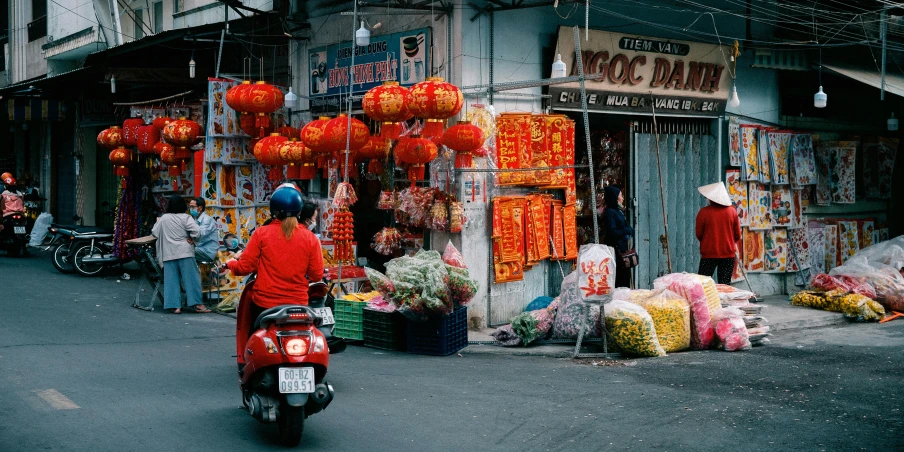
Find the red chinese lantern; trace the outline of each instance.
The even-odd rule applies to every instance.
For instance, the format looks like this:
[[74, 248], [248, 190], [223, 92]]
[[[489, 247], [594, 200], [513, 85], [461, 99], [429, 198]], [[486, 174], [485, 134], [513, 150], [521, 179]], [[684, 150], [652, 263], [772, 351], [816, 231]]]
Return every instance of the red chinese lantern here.
[[279, 157], [282, 163], [288, 165], [286, 176], [287, 179], [300, 179], [300, 170], [303, 158], [304, 158], [306, 148], [303, 143], [294, 138], [293, 138], [288, 141], [281, 144], [279, 148]]
[[335, 157], [337, 163], [339, 179], [342, 179], [346, 177], [346, 163], [348, 166], [347, 179], [358, 179], [358, 169], [357, 164], [361, 162], [361, 157], [357, 150], [342, 150], [336, 152]]
[[177, 156], [177, 151], [173, 146], [163, 143], [163, 146], [161, 146], [160, 159], [167, 167], [168, 172], [170, 176], [180, 176], [182, 173], [183, 160]]
[[140, 126], [138, 132], [138, 139], [137, 143], [138, 151], [143, 154], [155, 154], [154, 146], [160, 141], [160, 130], [153, 125]]
[[97, 138], [97, 142], [101, 147], [112, 150], [123, 145], [123, 130], [118, 126], [113, 126], [100, 132]]
[[158, 116], [153, 120], [152, 125], [159, 130], [162, 131], [166, 125], [168, 123], [174, 119], [165, 116], [163, 117]]
[[116, 176], [129, 176], [129, 167], [131, 160], [131, 151], [127, 148], [120, 146], [113, 150], [109, 155], [109, 160], [113, 163]]
[[368, 166], [368, 173], [375, 174], [381, 174], [383, 171], [383, 167], [382, 162], [388, 157], [390, 141], [385, 137], [372, 136], [367, 145], [362, 148], [358, 151], [359, 158], [365, 158], [370, 159]]
[[255, 127], [258, 129], [267, 129], [271, 127], [270, 114], [274, 112], [282, 106], [284, 102], [284, 95], [280, 89], [263, 81], [260, 81], [238, 92], [238, 101], [241, 107], [240, 111], [244, 111], [256, 114], [255, 119]]
[[[340, 114], [339, 116], [329, 121], [324, 128], [325, 141], [324, 148], [331, 152], [336, 152], [347, 149], [354, 151], [359, 149], [366, 145], [370, 136], [370, 132], [367, 126], [361, 121], [354, 118], [350, 118], [345, 114]], [[351, 124], [351, 134], [347, 133]]]
[[281, 166], [283, 162], [280, 157], [279, 149], [288, 139], [273, 132], [270, 136], [263, 138], [255, 144], [253, 152], [254, 157], [262, 164], [270, 166], [270, 171], [267, 178], [272, 181], [279, 181], [282, 177], [282, 173]]
[[396, 149], [400, 160], [405, 163], [410, 165], [408, 172], [413, 187], [416, 181], [423, 180], [425, 173], [425, 165], [437, 157], [438, 153], [438, 149], [434, 143], [428, 139], [414, 135], [407, 141]]
[[290, 140], [295, 139], [300, 139], [299, 129], [289, 126], [283, 126], [276, 129], [277, 133], [290, 139]]
[[138, 128], [145, 125], [144, 119], [140, 117], [124, 120], [123, 127], [123, 144], [127, 146], [137, 146], [138, 142]]
[[381, 137], [394, 140], [399, 138], [401, 131], [401, 123], [413, 117], [407, 106], [409, 90], [400, 86], [398, 82], [392, 81], [386, 81], [383, 85], [372, 88], [367, 92], [362, 100], [362, 107], [366, 115], [373, 120], [382, 122]]
[[321, 116], [316, 120], [310, 122], [303, 127], [300, 132], [301, 141], [318, 156], [317, 163], [318, 167], [323, 168], [327, 166], [328, 162], [329, 153], [326, 149], [325, 128], [331, 119], [325, 116]]
[[443, 133], [443, 144], [456, 152], [456, 159], [455, 164], [456, 168], [470, 168], [472, 165], [472, 153], [481, 147], [484, 142], [483, 132], [480, 128], [466, 121], [459, 121], [457, 125], [451, 127]]
[[198, 137], [201, 133], [201, 126], [196, 122], [183, 117], [178, 120], [169, 122], [163, 130], [163, 138], [169, 143], [177, 147], [188, 147], [196, 144]]
[[410, 90], [407, 105], [410, 113], [426, 120], [421, 135], [425, 137], [435, 137], [443, 134], [443, 121], [458, 114], [463, 106], [464, 102], [462, 92], [454, 85], [445, 81], [440, 77], [428, 77], [426, 81], [414, 85]]
[[154, 152], [158, 155], [162, 156], [163, 152], [170, 150], [175, 153], [175, 148], [171, 145], [163, 141], [158, 141], [153, 147]]
[[299, 171], [299, 179], [304, 180], [312, 180], [316, 174], [316, 169], [315, 164], [317, 161], [319, 155], [311, 149], [305, 146], [302, 161], [302, 165]]
[[240, 101], [243, 92], [250, 88], [251, 84], [251, 80], [247, 80], [230, 88], [226, 93], [225, 100], [228, 106], [234, 110], [240, 112], [244, 112], [246, 111]]

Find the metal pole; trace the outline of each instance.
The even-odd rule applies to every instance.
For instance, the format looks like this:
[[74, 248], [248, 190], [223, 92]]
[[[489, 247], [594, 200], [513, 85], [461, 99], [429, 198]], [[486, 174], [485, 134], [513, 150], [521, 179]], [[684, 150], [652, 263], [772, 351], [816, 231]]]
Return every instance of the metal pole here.
[[597, 214], [597, 197], [592, 152], [591, 148], [587, 99], [579, 33], [579, 27], [573, 27], [573, 33], [575, 45], [576, 62], [580, 83], [582, 114], [586, 146], [586, 151], [589, 167], [589, 173], [590, 179], [592, 215], [594, 238], [594, 243], [599, 243], [599, 228]]
[[661, 161], [660, 155], [659, 136], [657, 118], [655, 108], [655, 100], [651, 91], [650, 94], [653, 117], [653, 129], [656, 146], [657, 160], [657, 164], [659, 179], [659, 184], [665, 235], [660, 239], [667, 257], [667, 265], [668, 273], [672, 273], [672, 265], [670, 253], [668, 226], [667, 214], [665, 204], [665, 193], [662, 182]]
[[881, 83], [880, 100], [885, 100], [886, 82], [886, 71], [887, 49], [887, 7], [882, 9], [880, 24], [880, 33], [882, 41], [882, 55], [881, 78]]

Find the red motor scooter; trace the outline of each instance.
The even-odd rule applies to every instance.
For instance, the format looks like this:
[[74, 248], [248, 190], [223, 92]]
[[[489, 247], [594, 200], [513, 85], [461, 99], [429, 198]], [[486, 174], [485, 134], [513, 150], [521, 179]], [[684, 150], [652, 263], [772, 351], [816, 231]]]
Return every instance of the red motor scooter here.
[[236, 336], [238, 371], [244, 406], [254, 418], [263, 423], [277, 422], [279, 428], [280, 440], [284, 445], [295, 446], [300, 442], [305, 418], [325, 409], [334, 397], [334, 389], [327, 381], [326, 376], [329, 365], [329, 354], [344, 351], [344, 340], [332, 336], [333, 317], [330, 308], [324, 306], [328, 290], [324, 282], [311, 283], [309, 287], [309, 305], [285, 305], [265, 310], [253, 322], [248, 320], [254, 283], [253, 276], [246, 284], [238, 307]]

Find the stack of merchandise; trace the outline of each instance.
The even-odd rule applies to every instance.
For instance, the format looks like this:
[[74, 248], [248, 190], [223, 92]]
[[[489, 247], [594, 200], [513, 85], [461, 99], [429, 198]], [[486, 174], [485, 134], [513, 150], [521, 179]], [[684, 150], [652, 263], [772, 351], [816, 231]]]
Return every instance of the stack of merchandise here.
[[718, 284], [717, 289], [722, 307], [726, 308], [731, 307], [739, 309], [743, 314], [743, 319], [748, 332], [750, 342], [754, 346], [765, 345], [769, 343], [770, 329], [767, 319], [760, 314], [765, 305], [753, 304], [748, 301], [756, 295], [752, 292], [741, 290], [729, 285], [724, 285]]

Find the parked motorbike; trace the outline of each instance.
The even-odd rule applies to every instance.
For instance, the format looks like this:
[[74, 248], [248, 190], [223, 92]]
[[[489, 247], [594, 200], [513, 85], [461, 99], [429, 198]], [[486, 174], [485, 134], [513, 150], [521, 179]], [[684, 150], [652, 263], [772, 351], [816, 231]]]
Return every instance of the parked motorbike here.
[[48, 229], [48, 232], [40, 247], [45, 251], [53, 249], [52, 256], [52, 261], [53, 265], [59, 272], [67, 274], [75, 271], [72, 261], [73, 253], [79, 246], [73, 247], [73, 244], [80, 244], [82, 239], [89, 240], [82, 235], [99, 233], [104, 234], [113, 234], [113, 229], [88, 226], [90, 227], [74, 225], [65, 225], [53, 223]]
[[26, 217], [24, 212], [13, 212], [3, 217], [2, 222], [3, 228], [0, 232], [0, 246], [7, 252], [9, 256], [16, 257], [28, 254], [27, 247], [30, 239], [31, 221]]
[[77, 234], [74, 238], [70, 251], [72, 265], [79, 274], [86, 276], [94, 276], [98, 274], [106, 268], [130, 262], [131, 258], [121, 259], [113, 255], [113, 233], [90, 232], [90, 233]]
[[249, 319], [254, 276], [247, 279], [238, 308], [236, 338], [238, 371], [244, 406], [253, 417], [263, 423], [278, 423], [280, 442], [288, 446], [296, 446], [302, 437], [305, 418], [326, 409], [334, 397], [334, 390], [326, 378], [330, 354], [345, 350], [344, 340], [332, 336], [334, 319], [331, 309], [324, 306], [328, 291], [325, 282], [314, 282], [309, 285], [309, 305], [285, 305], [265, 310], [255, 319]]

